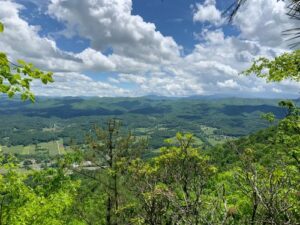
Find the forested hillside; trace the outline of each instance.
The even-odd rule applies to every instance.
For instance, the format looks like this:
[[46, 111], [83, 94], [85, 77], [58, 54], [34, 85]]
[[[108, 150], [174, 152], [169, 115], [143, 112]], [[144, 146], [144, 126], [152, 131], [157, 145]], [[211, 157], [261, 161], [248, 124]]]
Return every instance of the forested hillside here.
[[0, 100], [0, 116], [3, 125], [0, 129], [0, 145], [5, 146], [29, 145], [58, 140], [63, 139], [65, 145], [70, 145], [70, 139], [76, 139], [76, 142], [83, 143], [85, 134], [89, 131], [93, 124], [101, 124], [105, 122], [110, 118], [117, 118], [123, 121], [123, 125], [137, 135], [149, 135], [151, 148], [159, 148], [164, 139], [172, 137], [179, 131], [188, 131], [193, 133], [206, 145], [213, 145], [223, 141], [227, 138], [234, 138], [250, 134], [270, 125], [265, 120], [261, 119], [261, 114], [270, 112], [274, 113], [277, 119], [281, 119], [287, 114], [287, 110], [277, 105], [280, 100], [274, 99], [248, 99], [230, 98], [220, 99], [200, 98], [196, 99], [182, 98], [168, 98], [156, 99], [149, 97], [142, 98], [91, 98], [87, 99], [79, 98], [66, 98], [62, 99], [48, 98], [38, 98], [35, 105], [28, 102], [21, 102], [17, 100]]

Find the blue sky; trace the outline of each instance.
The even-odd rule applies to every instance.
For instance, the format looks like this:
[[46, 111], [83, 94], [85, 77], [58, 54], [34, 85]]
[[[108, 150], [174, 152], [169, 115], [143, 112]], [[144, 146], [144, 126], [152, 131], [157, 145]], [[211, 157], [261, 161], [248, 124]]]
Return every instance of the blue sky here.
[[33, 89], [39, 95], [62, 96], [139, 96], [153, 94], [168, 96], [211, 95], [215, 94], [250, 97], [297, 97], [299, 85], [289, 81], [280, 84], [268, 83], [255, 77], [243, 77], [238, 74], [250, 65], [253, 60], [260, 56], [273, 57], [289, 50], [281, 34], [282, 30], [293, 27], [295, 22], [291, 22], [286, 15], [285, 3], [274, 0], [253, 0], [254, 4], [244, 5], [231, 25], [221, 14], [228, 7], [229, 1], [201, 0], [82, 0], [0, 0], [0, 19], [5, 25], [5, 32], [0, 38], [0, 51], [6, 51], [11, 59], [25, 58], [43, 69], [55, 72], [55, 83], [45, 87], [38, 83], [34, 84]]
[[[171, 36], [180, 45], [184, 46], [184, 50], [187, 54], [192, 51], [194, 47], [198, 42], [194, 37], [194, 32], [203, 29], [208, 23], [195, 23], [193, 20], [193, 6], [198, 3], [204, 2], [205, 1], [187, 0], [134, 0], [133, 2], [132, 15], [140, 15], [144, 20], [155, 24], [157, 29], [165, 36]], [[41, 26], [42, 28], [39, 33], [41, 36], [54, 35], [54, 33], [58, 32], [64, 29], [64, 25], [46, 14], [41, 12], [41, 6], [29, 0], [19, 0], [18, 2], [25, 6], [24, 10], [21, 10], [20, 15], [22, 17], [31, 24]], [[67, 38], [63, 36], [54, 36], [54, 37], [59, 48], [66, 51], [78, 52], [82, 51], [89, 46], [89, 41], [83, 37], [77, 36], [71, 38]], [[225, 35], [237, 35], [238, 31], [235, 27], [225, 23], [222, 27]], [[221, 11], [226, 10], [229, 5], [223, 1], [219, 1], [217, 5]]]
[[[153, 1], [145, 0], [134, 0], [133, 3], [133, 14], [140, 15], [147, 21], [155, 23], [157, 29], [161, 31], [164, 35], [173, 37], [177, 43], [183, 46], [189, 52], [193, 50], [195, 44], [199, 43], [194, 37], [193, 33], [202, 29], [207, 25], [209, 25], [207, 22], [203, 23], [195, 23], [193, 20], [193, 12], [192, 8], [197, 4], [200, 4], [205, 2], [204, 0], [200, 1], [192, 0], [151, 0]], [[236, 27], [230, 25], [224, 24], [222, 27], [224, 31], [225, 35], [235, 35], [239, 32], [234, 28]], [[222, 11], [226, 10], [229, 6], [228, 1], [217, 1], [217, 7]]]

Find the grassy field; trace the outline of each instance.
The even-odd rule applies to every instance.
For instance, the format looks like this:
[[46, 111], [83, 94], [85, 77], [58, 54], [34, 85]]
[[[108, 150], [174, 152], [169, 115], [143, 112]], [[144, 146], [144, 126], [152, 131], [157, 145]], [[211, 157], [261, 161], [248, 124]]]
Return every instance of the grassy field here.
[[205, 135], [208, 142], [213, 146], [219, 144], [225, 143], [227, 140], [231, 140], [235, 138], [228, 136], [220, 134], [218, 135], [213, 132], [219, 129], [217, 129], [217, 128], [205, 126], [206, 125], [200, 125], [200, 127], [202, 131]]
[[21, 145], [8, 147], [6, 146], [0, 146], [0, 148], [4, 153], [8, 153], [26, 155], [33, 155], [37, 153], [36, 151], [38, 147], [39, 148], [50, 150], [49, 151], [50, 156], [60, 155], [61, 154], [65, 154], [66, 152], [65, 148], [63, 144], [63, 139], [59, 139], [61, 140], [52, 141], [48, 142], [40, 143], [37, 145], [31, 145], [25, 146]]

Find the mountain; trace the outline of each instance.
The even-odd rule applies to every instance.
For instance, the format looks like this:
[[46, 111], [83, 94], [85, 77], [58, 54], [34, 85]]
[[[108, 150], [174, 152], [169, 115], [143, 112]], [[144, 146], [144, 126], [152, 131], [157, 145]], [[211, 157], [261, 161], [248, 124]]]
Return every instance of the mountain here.
[[[261, 113], [273, 112], [277, 118], [283, 118], [286, 114], [286, 110], [277, 106], [279, 100], [273, 99], [218, 98], [208, 97], [172, 98], [156, 96], [144, 96], [146, 97], [131, 98], [127, 97], [117, 98], [100, 98], [96, 97], [88, 98], [73, 97], [55, 98], [38, 97], [35, 104], [28, 102], [22, 102], [16, 99], [12, 100], [4, 99], [0, 100], [0, 118], [2, 122], [0, 129], [0, 145], [16, 145], [20, 144], [24, 145], [46, 141], [63, 139], [67, 145], [71, 138], [83, 143], [85, 135], [94, 124], [105, 124], [109, 118], [118, 118], [122, 120], [125, 128], [134, 132], [138, 135], [147, 135], [153, 148], [158, 147], [164, 139], [172, 137], [179, 131], [191, 132], [195, 134], [203, 145], [214, 145], [230, 138], [234, 138], [250, 134], [268, 126], [267, 122], [261, 119]], [[55, 124], [58, 128], [56, 130], [50, 129]]]

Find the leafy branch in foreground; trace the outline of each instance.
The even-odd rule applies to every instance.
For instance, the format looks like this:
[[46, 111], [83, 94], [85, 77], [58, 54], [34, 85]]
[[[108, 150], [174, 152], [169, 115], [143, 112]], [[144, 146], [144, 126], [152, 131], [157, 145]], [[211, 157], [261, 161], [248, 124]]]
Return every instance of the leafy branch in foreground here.
[[[17, 93], [21, 94], [21, 99], [24, 100], [30, 99], [31, 101], [35, 101], [34, 94], [30, 90], [30, 85], [33, 80], [40, 80], [44, 84], [46, 84], [53, 81], [52, 72], [44, 72], [37, 68], [32, 64], [26, 62], [22, 60], [18, 60], [18, 64], [15, 64], [9, 61], [6, 54], [0, 51], [0, 92], [6, 95], [11, 98]], [[0, 21], [0, 33], [4, 31], [4, 26]]]
[[300, 82], [300, 50], [296, 50], [290, 53], [285, 53], [271, 60], [264, 57], [262, 57], [254, 61], [254, 62], [249, 69], [245, 70], [242, 74], [247, 75], [256, 74], [258, 77], [265, 78], [269, 81], [278, 82], [283, 80], [288, 79]]

